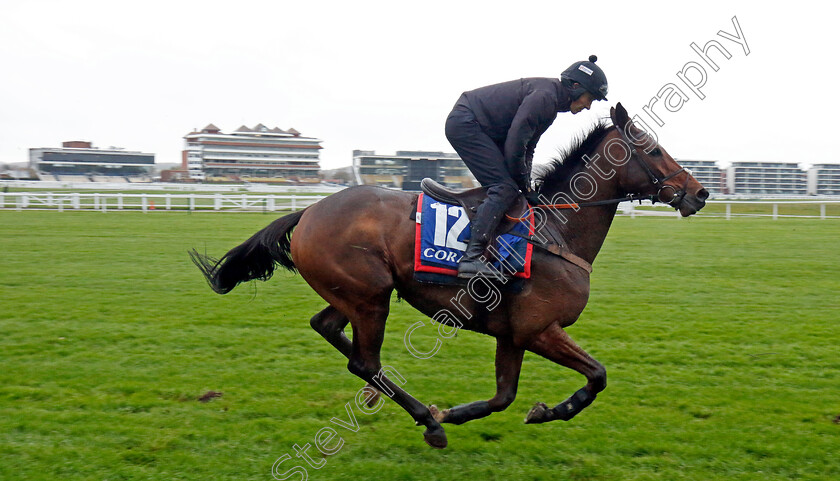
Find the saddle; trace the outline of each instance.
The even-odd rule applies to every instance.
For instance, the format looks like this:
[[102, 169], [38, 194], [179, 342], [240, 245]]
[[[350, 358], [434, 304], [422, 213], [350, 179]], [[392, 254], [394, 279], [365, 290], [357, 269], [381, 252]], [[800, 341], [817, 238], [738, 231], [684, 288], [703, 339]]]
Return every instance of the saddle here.
[[[472, 220], [476, 213], [479, 205], [485, 201], [487, 197], [486, 190], [481, 187], [463, 190], [452, 190], [429, 178], [424, 178], [421, 182], [421, 189], [423, 193], [438, 201], [463, 207], [469, 219]], [[508, 210], [493, 235], [500, 235], [509, 232], [522, 218], [528, 216], [529, 206], [524, 196], [520, 195]]]
[[[448, 188], [429, 178], [424, 178], [421, 182], [421, 189], [423, 193], [440, 202], [462, 206], [470, 220], [475, 216], [478, 206], [487, 199], [486, 190], [482, 187], [457, 191]], [[561, 233], [557, 228], [550, 225], [541, 225], [536, 227], [541, 235], [524, 237], [531, 243], [580, 267], [588, 273], [592, 273], [592, 265], [568, 249]], [[530, 207], [524, 196], [520, 195], [509, 209], [497, 228], [494, 236], [505, 234], [509, 232], [519, 223], [520, 219], [528, 215]]]

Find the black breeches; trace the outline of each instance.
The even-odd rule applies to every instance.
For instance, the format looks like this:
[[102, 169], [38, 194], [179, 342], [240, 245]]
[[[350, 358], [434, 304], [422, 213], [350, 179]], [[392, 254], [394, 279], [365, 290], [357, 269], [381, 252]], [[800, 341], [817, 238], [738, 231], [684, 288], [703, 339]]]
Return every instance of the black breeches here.
[[456, 108], [449, 115], [446, 121], [445, 132], [448, 140], [481, 185], [487, 189], [488, 199], [484, 204], [491, 204], [493, 211], [502, 214], [511, 206], [519, 195], [519, 188], [505, 165], [504, 156], [500, 147], [483, 131], [472, 113], [468, 110]]

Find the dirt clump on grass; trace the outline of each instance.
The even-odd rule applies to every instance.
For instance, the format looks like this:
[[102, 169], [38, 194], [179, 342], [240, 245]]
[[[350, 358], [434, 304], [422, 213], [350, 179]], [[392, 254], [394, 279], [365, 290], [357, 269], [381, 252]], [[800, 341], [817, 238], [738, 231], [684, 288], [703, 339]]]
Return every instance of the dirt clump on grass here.
[[221, 392], [213, 391], [209, 391], [197, 399], [201, 402], [208, 402], [214, 398], [222, 397], [223, 393]]

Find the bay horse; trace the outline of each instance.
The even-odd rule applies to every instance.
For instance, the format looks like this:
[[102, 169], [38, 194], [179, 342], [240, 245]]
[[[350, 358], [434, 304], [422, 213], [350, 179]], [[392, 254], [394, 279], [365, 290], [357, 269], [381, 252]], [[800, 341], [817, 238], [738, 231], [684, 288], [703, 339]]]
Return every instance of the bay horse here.
[[[514, 400], [525, 349], [586, 376], [587, 385], [553, 408], [538, 402], [527, 415], [526, 424], [570, 419], [593, 402], [597, 394], [606, 388], [606, 369], [582, 349], [563, 330], [576, 321], [589, 300], [590, 272], [585, 267], [594, 261], [606, 237], [620, 201], [646, 196], [669, 204], [687, 217], [702, 209], [709, 194], [690, 172], [680, 167], [651, 134], [634, 125], [620, 103], [610, 111], [612, 126], [602, 121], [561, 159], [557, 159], [535, 180], [545, 210], [557, 205], [558, 200], [567, 200], [571, 210], [546, 214], [543, 228], [558, 234], [579, 261], [574, 263], [545, 249], [533, 248], [531, 275], [518, 290], [504, 290], [491, 308], [481, 296], [464, 296], [461, 287], [424, 284], [414, 279], [415, 220], [409, 218], [419, 195], [370, 186], [357, 186], [340, 191], [302, 210], [279, 218], [218, 260], [191, 250], [191, 256], [215, 292], [225, 294], [243, 281], [269, 279], [277, 265], [298, 273], [329, 305], [310, 320], [311, 326], [349, 360], [348, 370], [390, 397], [411, 415], [417, 424], [425, 426], [424, 439], [431, 447], [444, 448], [448, 442], [441, 423], [459, 424], [506, 409]], [[419, 402], [381, 372], [380, 353], [391, 296], [393, 291], [429, 318], [451, 309], [455, 300], [462, 314], [459, 327], [496, 337], [496, 394], [491, 398], [441, 410]], [[348, 322], [352, 329], [352, 340], [343, 332]]]

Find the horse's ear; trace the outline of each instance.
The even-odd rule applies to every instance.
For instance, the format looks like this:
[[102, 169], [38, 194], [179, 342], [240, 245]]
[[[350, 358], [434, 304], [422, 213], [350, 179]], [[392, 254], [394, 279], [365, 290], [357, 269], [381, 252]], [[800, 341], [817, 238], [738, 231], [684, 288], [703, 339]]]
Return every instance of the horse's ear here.
[[623, 131], [625, 127], [630, 120], [629, 115], [623, 105], [619, 102], [615, 108], [611, 108], [611, 117], [614, 125]]

